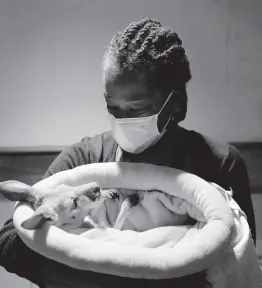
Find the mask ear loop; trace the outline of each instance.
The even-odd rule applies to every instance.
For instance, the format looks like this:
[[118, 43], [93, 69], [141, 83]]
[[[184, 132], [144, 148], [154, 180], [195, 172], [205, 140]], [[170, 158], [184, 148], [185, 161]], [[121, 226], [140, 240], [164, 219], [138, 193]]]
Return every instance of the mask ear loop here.
[[172, 121], [173, 121], [174, 117], [171, 112], [171, 115], [169, 117], [167, 122], [163, 128], [161, 132], [161, 133], [166, 131], [167, 129], [168, 124]]
[[[166, 131], [168, 125], [170, 122], [171, 120], [172, 122], [175, 118], [172, 112], [171, 113], [168, 119], [161, 132], [161, 133], [164, 132], [165, 132], [165, 129]], [[169, 95], [168, 96], [162, 107], [158, 113], [158, 115], [160, 114], [165, 107], [168, 102], [172, 96], [175, 90], [173, 89]]]
[[159, 111], [158, 114], [160, 114], [170, 99], [173, 94], [175, 90], [173, 89], [169, 95], [168, 96], [162, 107]]

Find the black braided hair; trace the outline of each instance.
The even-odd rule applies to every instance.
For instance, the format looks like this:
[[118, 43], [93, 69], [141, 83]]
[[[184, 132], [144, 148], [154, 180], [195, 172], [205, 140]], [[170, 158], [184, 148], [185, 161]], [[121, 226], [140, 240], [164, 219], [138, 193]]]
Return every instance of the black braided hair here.
[[191, 79], [191, 75], [188, 58], [182, 45], [182, 42], [178, 35], [171, 28], [163, 27], [158, 20], [147, 18], [141, 20], [132, 22], [123, 32], [118, 32], [113, 38], [104, 55], [104, 62], [110, 60], [117, 68], [119, 73], [135, 71], [142, 71], [151, 72], [152, 77], [152, 83], [165, 91], [175, 89], [182, 94], [181, 101], [180, 114], [177, 120], [178, 122], [185, 119], [187, 108], [187, 104], [186, 83]]

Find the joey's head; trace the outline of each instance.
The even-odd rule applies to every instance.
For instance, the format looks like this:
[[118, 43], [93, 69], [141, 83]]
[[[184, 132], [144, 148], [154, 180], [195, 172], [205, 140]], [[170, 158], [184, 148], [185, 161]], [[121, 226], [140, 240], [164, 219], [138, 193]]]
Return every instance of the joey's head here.
[[91, 209], [92, 210], [98, 208], [101, 203], [105, 200], [106, 195], [104, 195], [98, 184], [94, 182], [77, 187], [73, 187], [65, 185], [60, 185], [52, 189], [38, 191], [30, 186], [18, 181], [6, 181], [1, 183], [0, 184], [0, 192], [3, 196], [12, 201], [23, 201], [30, 202], [36, 210], [33, 215], [22, 223], [22, 227], [32, 230], [40, 228], [43, 224], [48, 223], [64, 229], [80, 227], [79, 226], [83, 223], [84, 219]]

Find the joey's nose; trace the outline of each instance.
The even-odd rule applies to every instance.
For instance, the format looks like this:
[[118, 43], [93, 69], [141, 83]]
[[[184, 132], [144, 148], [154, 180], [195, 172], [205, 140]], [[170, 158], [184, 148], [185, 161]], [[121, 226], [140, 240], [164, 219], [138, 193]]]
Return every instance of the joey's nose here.
[[99, 186], [95, 186], [93, 189], [93, 193], [97, 193], [100, 192], [100, 187]]

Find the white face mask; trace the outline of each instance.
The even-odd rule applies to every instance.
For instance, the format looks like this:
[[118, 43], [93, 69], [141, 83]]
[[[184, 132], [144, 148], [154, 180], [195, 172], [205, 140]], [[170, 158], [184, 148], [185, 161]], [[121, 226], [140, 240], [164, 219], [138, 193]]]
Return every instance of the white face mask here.
[[140, 153], [154, 144], [164, 135], [167, 126], [172, 116], [170, 116], [167, 122], [161, 132], [159, 131], [158, 126], [158, 117], [164, 107], [174, 92], [172, 91], [165, 102], [163, 106], [158, 113], [150, 116], [145, 117], [131, 118], [116, 118], [111, 114], [109, 114], [109, 119], [114, 138], [120, 147], [124, 150], [130, 153]]

